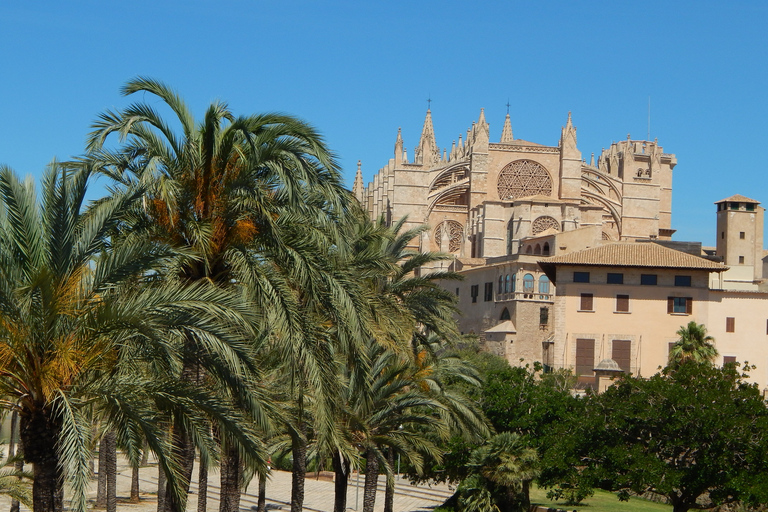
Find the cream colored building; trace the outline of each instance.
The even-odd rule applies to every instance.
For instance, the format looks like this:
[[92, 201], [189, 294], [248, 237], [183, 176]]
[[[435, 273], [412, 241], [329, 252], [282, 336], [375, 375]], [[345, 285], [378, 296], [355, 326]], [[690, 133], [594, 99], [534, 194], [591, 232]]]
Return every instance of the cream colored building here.
[[[672, 171], [678, 160], [653, 141], [627, 139], [611, 145], [588, 163], [582, 158], [570, 112], [555, 147], [514, 138], [508, 114], [497, 142], [492, 142], [483, 110], [464, 138], [439, 152], [429, 110], [412, 162], [398, 130], [394, 156], [364, 188], [359, 165], [353, 191], [372, 217], [384, 216], [390, 221], [408, 216], [407, 227], [426, 224], [430, 227], [413, 249], [450, 252], [456, 257], [450, 266], [465, 275], [465, 282], [445, 284], [457, 293], [462, 316], [458, 319], [462, 332], [477, 334], [487, 349], [505, 356], [513, 364], [540, 361], [551, 368], [572, 368], [586, 382], [595, 381], [592, 372], [604, 359], [614, 359], [622, 370], [648, 376], [666, 363], [669, 344], [676, 339], [675, 332], [690, 320], [705, 324], [716, 339], [721, 356], [759, 365], [752, 377], [763, 386], [768, 385], [768, 294], [763, 292], [768, 259], [763, 248], [763, 209], [757, 201], [738, 195], [717, 202], [717, 248], [702, 248], [700, 243], [672, 242], [671, 211]], [[590, 282], [573, 282], [573, 272], [589, 273]], [[582, 295], [592, 293], [592, 310], [582, 308]], [[647, 276], [656, 275], [656, 285], [640, 282]]]

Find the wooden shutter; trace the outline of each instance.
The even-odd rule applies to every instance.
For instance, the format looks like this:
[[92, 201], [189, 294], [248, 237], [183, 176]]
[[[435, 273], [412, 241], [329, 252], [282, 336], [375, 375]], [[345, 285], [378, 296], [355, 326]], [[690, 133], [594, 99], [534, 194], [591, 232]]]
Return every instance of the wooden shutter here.
[[583, 293], [585, 294], [581, 294], [581, 300], [580, 309], [583, 311], [593, 311], [593, 294], [589, 294]]
[[736, 361], [736, 356], [724, 356], [723, 359], [723, 365], [724, 365], [737, 362]]
[[629, 312], [629, 295], [616, 295], [616, 311], [621, 312]]
[[735, 332], [735, 317], [727, 317], [726, 320], [726, 332], [731, 333]]
[[629, 373], [631, 361], [631, 340], [613, 340], [612, 345], [612, 353], [611, 357], [625, 373]]
[[686, 313], [690, 315], [691, 313], [692, 315], [692, 305], [693, 301], [691, 297], [687, 297], [686, 300]]
[[594, 360], [595, 348], [595, 339], [576, 339], [576, 367], [575, 372], [577, 376], [587, 375], [592, 377], [595, 364]]
[[674, 298], [672, 297], [668, 297], [667, 308], [667, 312], [668, 314], [673, 313], [674, 309]]

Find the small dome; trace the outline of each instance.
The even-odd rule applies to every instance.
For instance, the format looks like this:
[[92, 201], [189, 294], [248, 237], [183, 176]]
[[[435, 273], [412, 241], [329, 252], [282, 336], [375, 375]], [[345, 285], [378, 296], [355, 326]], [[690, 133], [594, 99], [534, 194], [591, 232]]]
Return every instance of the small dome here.
[[594, 370], [595, 371], [617, 372], [621, 372], [623, 371], [619, 366], [617, 362], [610, 358], [602, 360]]

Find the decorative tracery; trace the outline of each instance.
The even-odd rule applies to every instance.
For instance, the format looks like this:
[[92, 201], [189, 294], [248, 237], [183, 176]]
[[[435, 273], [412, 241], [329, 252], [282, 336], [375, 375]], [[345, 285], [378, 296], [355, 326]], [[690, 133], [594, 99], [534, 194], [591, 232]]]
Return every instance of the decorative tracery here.
[[529, 160], [522, 159], [512, 162], [505, 166], [500, 173], [497, 182], [497, 188], [499, 196], [502, 200], [506, 200], [535, 195], [550, 195], [552, 191], [552, 180], [547, 170], [539, 163]]
[[536, 235], [551, 228], [560, 231], [560, 225], [558, 221], [554, 218], [550, 216], [540, 216], [533, 221], [532, 226], [532, 233]]
[[448, 252], [455, 252], [460, 249], [463, 238], [463, 227], [458, 221], [448, 220], [437, 226], [434, 231], [434, 238], [435, 244], [439, 247], [441, 245], [443, 234], [443, 229], [447, 228], [448, 244]]

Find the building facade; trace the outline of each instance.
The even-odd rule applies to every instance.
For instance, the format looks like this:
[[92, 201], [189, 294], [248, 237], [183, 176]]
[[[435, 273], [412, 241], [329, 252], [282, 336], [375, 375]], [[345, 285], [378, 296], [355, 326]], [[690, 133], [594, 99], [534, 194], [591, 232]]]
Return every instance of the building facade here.
[[[756, 200], [736, 195], [716, 203], [717, 247], [703, 249], [700, 243], [672, 242], [671, 210], [672, 172], [677, 162], [675, 155], [664, 152], [658, 142], [628, 139], [610, 145], [587, 164], [577, 146], [576, 130], [569, 113], [556, 147], [515, 139], [508, 114], [498, 142], [491, 142], [489, 127], [482, 109], [478, 121], [447, 150], [439, 151], [429, 110], [411, 162], [399, 130], [396, 139], [394, 156], [377, 174], [365, 188], [359, 166], [353, 191], [373, 219], [382, 216], [391, 221], [407, 216], [407, 227], [425, 224], [430, 227], [412, 248], [424, 251], [442, 251], [455, 255], [450, 267], [465, 275], [465, 282], [444, 284], [456, 292], [462, 316], [458, 319], [462, 332], [476, 334], [487, 349], [505, 356], [513, 364], [539, 361], [552, 368], [571, 368], [587, 384], [602, 359], [613, 359], [621, 370], [648, 376], [665, 364], [670, 343], [676, 341], [676, 331], [691, 320], [705, 324], [716, 339], [721, 357], [747, 359], [759, 368], [753, 378], [768, 386], [768, 349], [768, 311], [763, 282], [768, 265], [763, 245], [763, 209]], [[657, 284], [647, 284], [653, 275]]]

